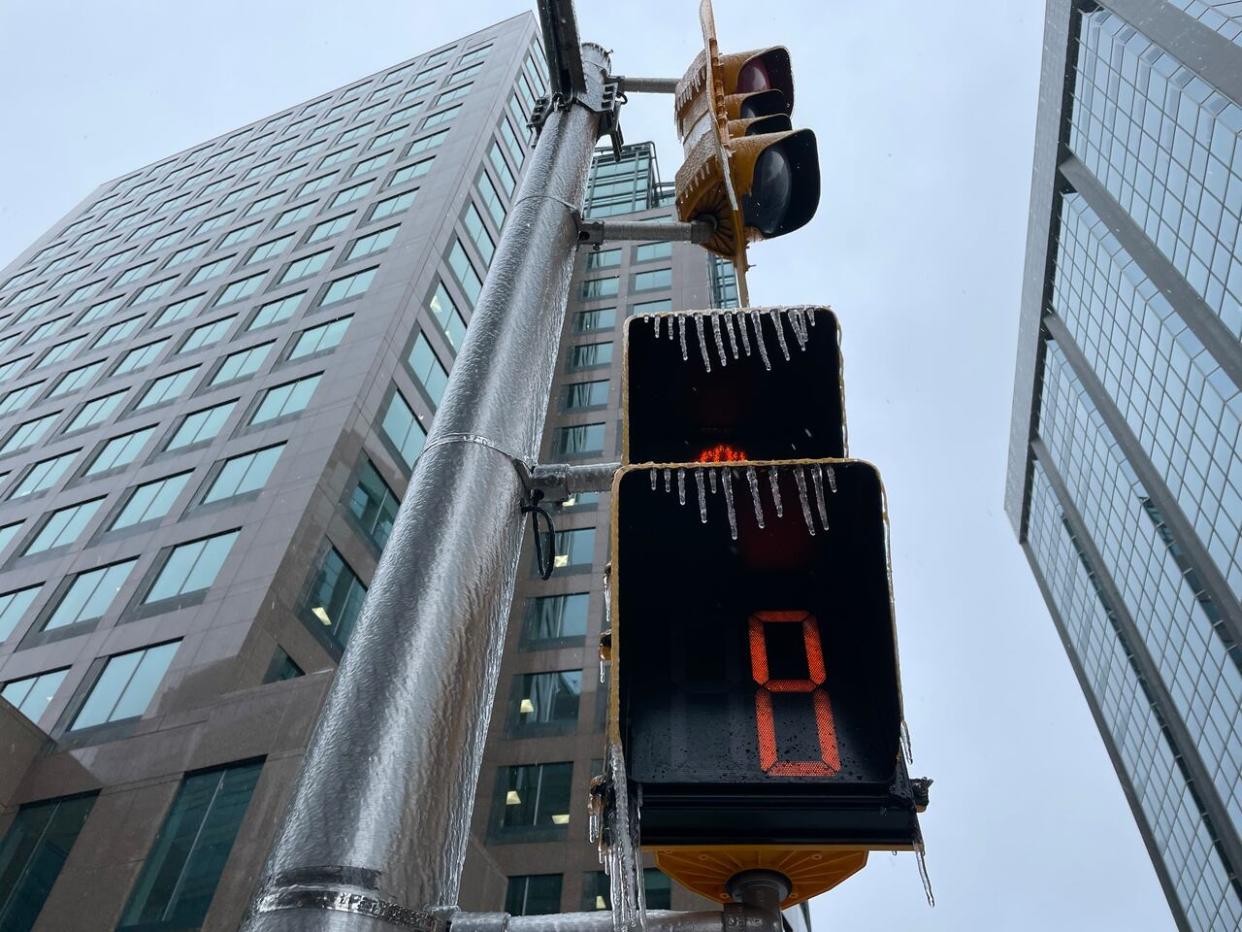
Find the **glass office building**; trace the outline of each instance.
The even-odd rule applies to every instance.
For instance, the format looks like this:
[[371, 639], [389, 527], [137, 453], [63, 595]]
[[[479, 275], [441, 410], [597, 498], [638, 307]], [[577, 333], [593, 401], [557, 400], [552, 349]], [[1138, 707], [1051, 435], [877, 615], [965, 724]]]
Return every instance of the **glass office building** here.
[[1005, 504], [1108, 749], [1180, 929], [1232, 930], [1242, 927], [1242, 650], [1242, 437], [1242, 249], [1242, 4], [1201, 0], [1049, 0], [1047, 19]]
[[[341, 658], [463, 339], [531, 148], [524, 120], [546, 85], [536, 20], [525, 13], [103, 184], [0, 273], [0, 748], [0, 930], [237, 929], [336, 664]], [[532, 576], [520, 583], [462, 889], [464, 908], [534, 912], [607, 905], [583, 818], [586, 784], [604, 743], [592, 642], [602, 622], [601, 570], [607, 555], [606, 504], [584, 495], [558, 515], [560, 567], [548, 583]], [[543, 452], [550, 461], [616, 458], [621, 322], [634, 310], [708, 306], [715, 280], [697, 247], [612, 243], [579, 258]], [[650, 145], [625, 149], [635, 195], [617, 211], [650, 218], [669, 214]], [[653, 905], [689, 906], [695, 901], [653, 872], [648, 881]]]

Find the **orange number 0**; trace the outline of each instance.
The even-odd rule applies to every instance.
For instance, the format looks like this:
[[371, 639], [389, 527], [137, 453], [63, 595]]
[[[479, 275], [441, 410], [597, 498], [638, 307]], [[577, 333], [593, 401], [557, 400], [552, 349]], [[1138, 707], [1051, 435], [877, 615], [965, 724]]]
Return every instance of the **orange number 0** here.
[[[831, 776], [839, 772], [840, 764], [833, 717], [827, 691], [822, 687], [827, 675], [817, 622], [814, 616], [806, 612], [759, 611], [749, 617], [749, 644], [753, 679], [759, 687], [755, 694], [758, 743], [761, 768], [766, 773], [776, 776]], [[820, 759], [807, 761], [778, 760], [776, 732], [772, 698], [772, 693], [810, 693], [817, 728]], [[765, 625], [774, 623], [801, 623], [808, 674], [808, 679], [770, 679]]]

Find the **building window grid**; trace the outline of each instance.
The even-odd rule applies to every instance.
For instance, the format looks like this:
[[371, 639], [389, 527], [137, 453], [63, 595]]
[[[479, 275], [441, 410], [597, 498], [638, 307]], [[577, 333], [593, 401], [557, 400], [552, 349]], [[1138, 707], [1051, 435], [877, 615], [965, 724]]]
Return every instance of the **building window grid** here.
[[[1242, 803], [1242, 773], [1231, 763], [1230, 744], [1242, 741], [1242, 684], [1224, 672], [1234, 661], [1142, 504], [1148, 496], [1054, 343], [1048, 346], [1039, 432], [1067, 482], [1088, 531], [1117, 586], [1180, 715], [1185, 720], [1222, 800]], [[1219, 671], [1214, 675], [1201, 675], [1202, 671]]]

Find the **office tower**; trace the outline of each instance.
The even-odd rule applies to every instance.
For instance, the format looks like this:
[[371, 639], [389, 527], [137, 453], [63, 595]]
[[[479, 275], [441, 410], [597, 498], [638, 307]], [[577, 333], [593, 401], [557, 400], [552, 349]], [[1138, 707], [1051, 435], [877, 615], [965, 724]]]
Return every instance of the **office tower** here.
[[1242, 691], [1239, 596], [1242, 592], [1242, 446], [1238, 435], [1242, 411], [1242, 255], [1237, 240], [1242, 209], [1242, 4], [1202, 0], [1049, 0], [1047, 15], [1025, 277], [1023, 291], [1006, 506], [1120, 778], [1179, 929], [1232, 930], [1242, 927], [1242, 841]]
[[[530, 150], [524, 119], [546, 83], [536, 21], [527, 13], [102, 185], [0, 274], [0, 695], [0, 929], [235, 929], [259, 873], [333, 670], [343, 651], [442, 393]], [[606, 506], [581, 500], [557, 516], [564, 565], [550, 582], [523, 583], [513, 631], [461, 898], [466, 909], [578, 908], [587, 854], [583, 797], [592, 759], [603, 754], [592, 658], [601, 612], [598, 580], [606, 554]], [[583, 255], [582, 300], [574, 302], [544, 453], [551, 459], [615, 458], [620, 321], [637, 305], [703, 306], [730, 281], [693, 247], [626, 245]], [[531, 801], [531, 835], [511, 816], [489, 822], [498, 768], [569, 763], [572, 809]], [[623, 161], [641, 188], [620, 209], [667, 216], [650, 147], [638, 146]], [[520, 882], [534, 863], [567, 873], [563, 897], [548, 898], [546, 881]], [[527, 599], [569, 595], [562, 613], [525, 625]], [[507, 719], [515, 690], [536, 712]]]

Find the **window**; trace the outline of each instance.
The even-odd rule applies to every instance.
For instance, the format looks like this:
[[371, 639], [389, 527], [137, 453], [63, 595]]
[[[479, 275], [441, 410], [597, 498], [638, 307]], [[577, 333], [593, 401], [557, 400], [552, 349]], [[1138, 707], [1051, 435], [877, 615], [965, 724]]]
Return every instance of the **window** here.
[[134, 461], [156, 429], [153, 425], [110, 439], [102, 445], [85, 471], [84, 476], [93, 476], [126, 466]]
[[335, 208], [366, 196], [369, 191], [374, 184], [374, 179], [346, 188], [338, 192], [333, 198], [330, 203], [330, 208]]
[[641, 314], [665, 312], [672, 310], [672, 299], [661, 299], [654, 301], [642, 302], [630, 305], [629, 314]]
[[313, 202], [289, 209], [281, 213], [273, 225], [274, 230], [296, 222], [309, 216], [315, 211], [316, 204]]
[[495, 249], [494, 243], [476, 207], [471, 203], [467, 207], [463, 220], [466, 229], [472, 241], [478, 250], [486, 266], [490, 266]]
[[387, 249], [396, 238], [400, 226], [392, 226], [358, 238], [350, 246], [345, 257], [347, 261], [373, 254]]
[[176, 282], [176, 277], [150, 284], [142, 288], [137, 294], [131, 305], [136, 306], [155, 300], [164, 296], [172, 290]]
[[454, 106], [427, 116], [423, 122], [422, 128], [427, 129], [447, 123], [452, 121], [460, 110], [461, 104]]
[[0, 846], [0, 929], [29, 930], [33, 927], [91, 809], [97, 794], [60, 798], [21, 806]]
[[372, 150], [379, 148], [392, 142], [400, 138], [408, 132], [410, 127], [407, 125], [396, 127], [378, 135], [369, 143], [367, 149]]
[[234, 400], [192, 413], [184, 418], [166, 445], [164, 450], [169, 451], [183, 448], [212, 439], [218, 434], [234, 408], [237, 400]]
[[190, 385], [198, 368], [197, 366], [159, 377], [150, 383], [133, 407], [135, 411], [144, 410], [180, 397]]
[[566, 410], [576, 410], [603, 406], [607, 404], [609, 395], [609, 380], [597, 380], [592, 381], [573, 383], [566, 386], [565, 402], [564, 406]]
[[25, 547], [21, 554], [29, 555], [72, 544], [80, 537], [105, 499], [100, 497], [92, 500], [58, 509], [50, 514], [41, 527]]
[[188, 481], [192, 471], [187, 471], [178, 474], [142, 484], [134, 488], [124, 506], [109, 526], [108, 530], [117, 530], [159, 519], [168, 513]]
[[465, 66], [483, 60], [492, 46], [489, 44], [471, 50], [464, 54], [458, 63], [459, 67]]
[[652, 290], [671, 287], [672, 282], [671, 269], [666, 268], [652, 271], [636, 273], [632, 275], [631, 291], [637, 291]]
[[276, 652], [262, 682], [265, 685], [269, 683], [278, 682], [302, 676], [304, 672], [300, 666], [281, 648], [277, 647]]
[[51, 701], [68, 671], [68, 667], [12, 681], [4, 685], [0, 695], [31, 721], [37, 723]]
[[539, 597], [528, 600], [523, 618], [521, 634], [521, 645], [524, 650], [570, 646], [583, 643], [587, 628], [589, 601], [589, 593], [573, 593], [573, 594]]
[[49, 630], [97, 620], [105, 615], [136, 564], [136, 558], [105, 566], [96, 567], [73, 576], [40, 630]]
[[[178, 229], [164, 234], [151, 241], [146, 247], [145, 252], [150, 253], [158, 252], [169, 246], [183, 235], [185, 231], [184, 229]], [[93, 246], [91, 252], [95, 251]]]
[[42, 583], [28, 587], [0, 594], [0, 643], [6, 640], [16, 627], [42, 588]]
[[224, 357], [218, 369], [208, 382], [211, 387], [244, 378], [254, 374], [262, 365], [273, 343], [269, 342], [235, 352]]
[[634, 262], [639, 263], [671, 258], [672, 253], [672, 244], [667, 242], [646, 244], [635, 247], [634, 252]]
[[56, 412], [19, 424], [11, 433], [0, 449], [0, 454], [6, 454], [29, 448], [42, 440], [49, 431], [60, 412]]
[[372, 267], [335, 280], [327, 288], [320, 302], [320, 306], [326, 306], [343, 301], [364, 293], [368, 288], [378, 267]]
[[322, 625], [328, 635], [343, 648], [346, 644], [361, 609], [367, 590], [353, 571], [334, 548], [329, 548], [311, 585], [307, 606], [310, 618], [316, 625]]
[[[297, 196], [302, 197], [310, 195], [332, 186], [335, 182], [337, 177], [336, 173], [329, 173], [307, 181], [303, 184], [300, 189]], [[347, 157], [349, 149], [328, 158], [336, 158], [336, 156], [343, 156]], [[329, 164], [328, 160], [325, 160], [324, 165]]]
[[[350, 142], [367, 134], [373, 126], [372, 121], [353, 127], [342, 134], [338, 142]], [[349, 158], [358, 147], [350, 145], [347, 149], [341, 150], [326, 157], [321, 167], [340, 162]]]
[[506, 209], [495, 186], [486, 172], [481, 172], [476, 185], [479, 195], [497, 227], [502, 227], [506, 216]]
[[448, 258], [448, 262], [464, 292], [472, 309], [481, 293], [482, 283], [459, 240], [456, 240]]
[[74, 450], [63, 454], [38, 461], [29, 470], [8, 496], [10, 500], [16, 499], [44, 491], [53, 486], [61, 479], [80, 450]]
[[410, 191], [379, 201], [373, 208], [371, 216], [372, 220], [384, 218], [408, 209], [416, 199], [417, 191]]
[[331, 350], [340, 343], [352, 319], [352, 315], [348, 315], [303, 331], [297, 338], [287, 358], [293, 360]]
[[91, 306], [82, 316], [78, 321], [79, 325], [90, 323], [103, 318], [119, 307], [124, 300], [124, 296], [117, 296]]
[[393, 153], [391, 151], [375, 155], [365, 159], [354, 166], [350, 172], [349, 177], [355, 178], [377, 169], [388, 163], [391, 158]]
[[222, 238], [219, 245], [222, 249], [248, 240], [256, 236], [262, 227], [261, 223], [257, 222], [232, 231]]
[[589, 566], [593, 561], [595, 531], [594, 527], [574, 530], [558, 531], [555, 536], [555, 566], [559, 568]]
[[400, 504], [396, 496], [370, 461], [366, 460], [350, 496], [348, 504], [349, 511], [361, 524], [368, 537], [382, 551], [390, 535]]
[[261, 771], [262, 762], [251, 762], [185, 775], [136, 883], [117, 930], [196, 929], [204, 921]]
[[604, 308], [595, 310], [580, 312], [574, 317], [574, 332], [579, 333], [584, 333], [614, 328], [616, 320], [615, 308]]
[[87, 402], [70, 421], [61, 433], [66, 434], [91, 427], [104, 421], [116, 411], [128, 390], [122, 390]]
[[395, 390], [381, 424], [381, 429], [396, 449], [407, 467], [412, 468], [417, 457], [421, 452], [426, 439], [426, 433], [411, 409], [399, 392]]
[[569, 370], [575, 370], [611, 364], [613, 346], [612, 342], [597, 343], [576, 345], [572, 347], [569, 359]]
[[203, 221], [198, 225], [195, 231], [196, 234], [202, 234], [216, 229], [225, 224], [233, 214], [229, 213], [221, 214]]
[[515, 677], [515, 687], [510, 709], [509, 726], [514, 733], [543, 733], [571, 730], [577, 725], [581, 687], [581, 669], [564, 671], [522, 674]]
[[87, 339], [87, 335], [82, 335], [52, 347], [32, 369], [39, 369], [56, 364], [70, 358], [83, 347]]
[[[611, 909], [610, 879], [602, 870], [584, 874], [582, 909], [586, 911]], [[671, 909], [671, 879], [656, 867], [643, 870], [644, 897], [648, 909]]]
[[248, 265], [260, 262], [283, 253], [294, 239], [294, 234], [289, 234], [278, 239], [256, 246], [244, 264]]
[[504, 911], [514, 916], [542, 915], [560, 912], [560, 906], [562, 887], [562, 874], [540, 874], [536, 875], [515, 875], [508, 879]]
[[121, 375], [140, 370], [155, 362], [171, 338], [165, 338], [160, 340], [141, 346], [127, 352], [122, 358], [112, 375]]
[[178, 301], [165, 307], [156, 317], [150, 325], [152, 329], [164, 326], [185, 318], [193, 312], [204, 295], [198, 294]]
[[8, 392], [0, 403], [0, 415], [6, 415], [20, 409], [26, 408], [42, 390], [45, 382], [37, 382]]
[[466, 324], [451, 297], [448, 297], [448, 291], [444, 283], [440, 282], [427, 307], [445, 335], [453, 349], [461, 349], [463, 343], [466, 339]]
[[474, 77], [482, 68], [484, 63], [480, 62], [453, 72], [446, 83], [453, 84]]
[[309, 156], [321, 150], [327, 146], [327, 140], [320, 139], [300, 148], [293, 155], [293, 160], [298, 160]]
[[[114, 283], [112, 288], [119, 288], [129, 284], [145, 276], [155, 266], [155, 261], [153, 260], [143, 264], [129, 269], [120, 275]], [[106, 265], [106, 263], [99, 269], [102, 271]]]
[[621, 249], [598, 250], [588, 253], [584, 267], [588, 270], [618, 267], [621, 263]]
[[321, 377], [320, 373], [297, 380], [267, 390], [251, 418], [248, 424], [255, 425], [262, 424], [282, 417], [291, 415], [304, 409], [308, 403]]
[[269, 195], [253, 202], [245, 212], [243, 216], [252, 216], [270, 209], [274, 207], [278, 202], [284, 198], [286, 192], [280, 191]]
[[142, 601], [148, 604], [206, 590], [212, 585], [239, 534], [238, 529], [178, 545], [172, 548], [166, 560]]
[[516, 179], [504, 158], [498, 143], [493, 141], [488, 153], [488, 158], [499, 179], [501, 185], [507, 197], [512, 197], [516, 186]]
[[[171, 268], [189, 261], [201, 254], [208, 245], [208, 241], [205, 240], [182, 248], [171, 255], [166, 263], [165, 268]], [[118, 280], [117, 285], [122, 283]]]
[[263, 488], [284, 448], [284, 443], [232, 457], [224, 461], [203, 497], [202, 504], [209, 504], [253, 492]]
[[499, 125], [499, 130], [511, 157], [517, 165], [521, 165], [525, 156], [525, 149], [508, 118], [504, 116]]
[[242, 187], [236, 188], [223, 198], [221, 202], [222, 206], [230, 206], [239, 202], [258, 192], [259, 184], [251, 184]]
[[464, 97], [468, 95], [473, 85], [473, 82], [468, 82], [453, 89], [446, 91], [439, 96], [436, 101], [436, 106], [441, 106]]
[[21, 519], [17, 521], [0, 526], [0, 553], [4, 550], [14, 538], [24, 523]]
[[308, 243], [317, 242], [341, 232], [349, 227], [353, 217], [353, 213], [348, 213], [322, 222], [313, 227], [307, 239]]
[[261, 272], [247, 278], [228, 284], [216, 300], [213, 306], [217, 306], [246, 298], [255, 293], [266, 273]]
[[554, 447], [556, 454], [568, 456], [580, 456], [602, 452], [604, 447], [605, 424], [601, 423], [562, 427], [557, 430]]
[[424, 335], [420, 332], [408, 357], [407, 362], [414, 374], [416, 379], [426, 392], [432, 403], [433, 409], [437, 407], [443, 396], [448, 380], [448, 374]]
[[30, 331], [22, 342], [25, 344], [31, 344], [56, 334], [69, 322], [68, 316], [41, 324]]
[[190, 353], [215, 344], [226, 336], [236, 318], [235, 316], [229, 316], [199, 326], [190, 331], [183, 343], [177, 350], [178, 354]]
[[587, 280], [582, 282], [580, 296], [584, 301], [617, 296], [619, 289], [619, 278], [614, 276], [606, 278]]
[[70, 730], [78, 730], [110, 722], [139, 717], [146, 711], [179, 645], [179, 640], [164, 644], [124, 653], [109, 658], [72, 725]]
[[246, 327], [246, 331], [251, 331], [280, 322], [292, 316], [305, 292], [298, 293], [268, 302], [260, 306], [254, 317]]
[[439, 146], [444, 140], [448, 134], [448, 130], [443, 130], [435, 134], [416, 140], [410, 147], [405, 157], [411, 157]]
[[572, 763], [565, 762], [505, 767], [501, 769], [501, 788], [503, 803], [498, 829], [502, 830], [562, 829], [570, 822], [570, 799], [572, 772]]
[[104, 347], [127, 338], [136, 332], [141, 322], [141, 317], [135, 317], [127, 320], [118, 322], [108, 326], [100, 333], [93, 345], [96, 348]]
[[[419, 101], [394, 111], [385, 120], [384, 125], [389, 126], [412, 117], [423, 108], [425, 102]], [[408, 130], [409, 126], [407, 125], [400, 128], [403, 130]]]

